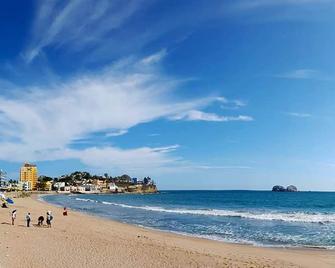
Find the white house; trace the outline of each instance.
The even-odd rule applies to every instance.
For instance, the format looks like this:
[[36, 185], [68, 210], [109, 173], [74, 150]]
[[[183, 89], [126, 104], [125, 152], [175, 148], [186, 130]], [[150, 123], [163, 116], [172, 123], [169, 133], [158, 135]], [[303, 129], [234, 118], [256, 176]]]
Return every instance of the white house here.
[[29, 191], [33, 190], [32, 189], [32, 185], [30, 181], [23, 181], [25, 182], [19, 181], [17, 185], [18, 190]]
[[65, 186], [65, 182], [56, 182], [53, 184], [54, 188], [57, 188], [55, 189], [60, 190], [60, 188], [64, 188]]
[[118, 186], [114, 185], [116, 184], [112, 182], [113, 183], [109, 183], [109, 187], [108, 187], [111, 192], [118, 192], [119, 190]]

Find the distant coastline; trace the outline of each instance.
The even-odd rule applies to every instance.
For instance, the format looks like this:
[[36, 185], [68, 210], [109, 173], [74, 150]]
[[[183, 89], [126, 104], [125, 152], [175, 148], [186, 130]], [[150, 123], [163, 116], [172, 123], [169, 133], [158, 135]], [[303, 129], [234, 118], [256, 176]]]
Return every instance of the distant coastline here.
[[[133, 178], [126, 174], [114, 177], [110, 176], [106, 173], [102, 176], [96, 175], [92, 175], [88, 172], [82, 171], [76, 171], [70, 174], [63, 175], [59, 177], [54, 178], [42, 175], [37, 178], [37, 166], [26, 163], [22, 169], [29, 169], [28, 171], [22, 171], [20, 177], [20, 181], [11, 180], [3, 181], [0, 190], [9, 192], [13, 191], [32, 192], [49, 192], [54, 191], [65, 194], [69, 193], [80, 194], [98, 194], [102, 193], [106, 194], [111, 193], [111, 194], [120, 193], [157, 193], [158, 189], [154, 180], [149, 176], [142, 178], [144, 179]], [[35, 172], [30, 175], [30, 167], [34, 167]]]

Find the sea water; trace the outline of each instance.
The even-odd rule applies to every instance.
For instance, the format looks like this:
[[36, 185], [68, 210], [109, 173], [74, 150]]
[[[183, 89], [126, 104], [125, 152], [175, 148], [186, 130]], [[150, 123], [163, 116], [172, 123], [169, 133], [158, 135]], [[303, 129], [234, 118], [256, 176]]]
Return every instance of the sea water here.
[[52, 195], [44, 196], [43, 199], [48, 202], [83, 212], [127, 223], [161, 230], [228, 242], [243, 243], [264, 246], [287, 247], [313, 247], [335, 249], [335, 193], [325, 192], [280, 192], [258, 191], [163, 191], [157, 194], [131, 194], [81, 195]]

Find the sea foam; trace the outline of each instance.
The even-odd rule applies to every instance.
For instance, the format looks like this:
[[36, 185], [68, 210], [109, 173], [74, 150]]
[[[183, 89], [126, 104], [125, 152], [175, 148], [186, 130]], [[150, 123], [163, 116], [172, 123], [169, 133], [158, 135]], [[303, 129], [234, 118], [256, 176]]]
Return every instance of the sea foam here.
[[317, 213], [295, 212], [290, 213], [272, 212], [261, 212], [241, 211], [237, 211], [221, 209], [192, 209], [178, 208], [170, 209], [161, 207], [149, 206], [135, 206], [119, 203], [115, 203], [103, 201], [101, 202], [96, 200], [80, 198], [76, 198], [76, 200], [80, 201], [96, 203], [100, 203], [106, 205], [111, 205], [126, 208], [133, 209], [137, 209], [156, 212], [163, 213], [185, 214], [192, 215], [208, 216], [227, 217], [236, 217], [243, 218], [266, 221], [273, 221], [296, 222], [316, 223], [320, 224], [335, 223], [335, 214]]

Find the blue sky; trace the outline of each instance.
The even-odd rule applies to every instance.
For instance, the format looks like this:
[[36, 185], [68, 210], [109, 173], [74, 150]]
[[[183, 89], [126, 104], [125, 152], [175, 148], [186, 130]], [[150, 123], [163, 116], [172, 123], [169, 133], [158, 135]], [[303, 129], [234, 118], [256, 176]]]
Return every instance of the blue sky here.
[[119, 175], [125, 173], [135, 177], [152, 176], [161, 189], [269, 189], [275, 184], [294, 184], [303, 190], [335, 190], [335, 122], [334, 118], [335, 84], [335, 2], [328, 0], [304, 0], [164, 1], [160, 0], [108, 1], [68, 1], [14, 1], [1, 3], [0, 19], [0, 166], [13, 178], [17, 178], [20, 165], [25, 161], [37, 163], [41, 174], [55, 176], [78, 170], [85, 170], [99, 174]]

